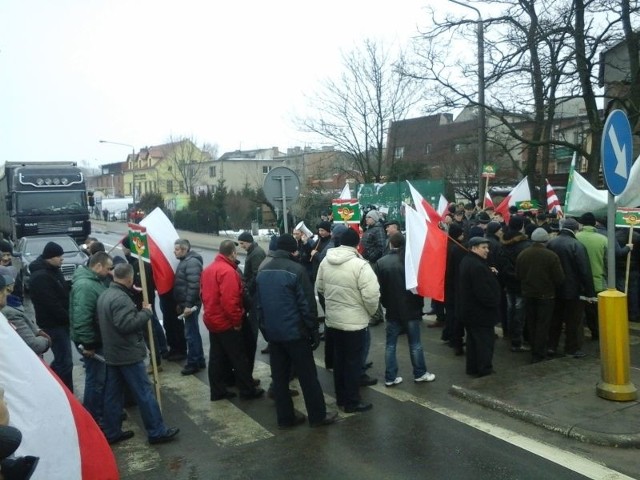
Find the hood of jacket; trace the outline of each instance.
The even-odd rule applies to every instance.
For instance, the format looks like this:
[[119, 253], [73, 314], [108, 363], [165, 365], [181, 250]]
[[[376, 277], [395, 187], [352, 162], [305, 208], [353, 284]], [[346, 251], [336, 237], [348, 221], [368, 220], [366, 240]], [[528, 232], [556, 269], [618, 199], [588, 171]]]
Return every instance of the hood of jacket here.
[[511, 230], [505, 233], [502, 239], [502, 245], [512, 245], [524, 241], [528, 240], [528, 237], [524, 233], [517, 231], [515, 232]]
[[55, 267], [46, 262], [42, 257], [43, 256], [38, 256], [34, 261], [29, 264], [29, 270], [32, 274], [33, 273], [39, 270], [44, 270], [48, 269], [53, 270], [57, 270], [57, 267]]
[[333, 265], [340, 265], [354, 258], [359, 258], [360, 256], [357, 251], [354, 247], [346, 246], [339, 246], [331, 249], [327, 251], [326, 258], [327, 262]]
[[100, 282], [102, 281], [98, 275], [92, 270], [88, 267], [84, 266], [80, 266], [74, 273], [73, 278], [73, 283], [74, 283], [81, 279], [91, 280], [95, 281]]
[[192, 250], [190, 250], [185, 256], [183, 259], [180, 260], [184, 261], [193, 258], [197, 259], [202, 265], [203, 263], [203, 259], [201, 255], [196, 252]]

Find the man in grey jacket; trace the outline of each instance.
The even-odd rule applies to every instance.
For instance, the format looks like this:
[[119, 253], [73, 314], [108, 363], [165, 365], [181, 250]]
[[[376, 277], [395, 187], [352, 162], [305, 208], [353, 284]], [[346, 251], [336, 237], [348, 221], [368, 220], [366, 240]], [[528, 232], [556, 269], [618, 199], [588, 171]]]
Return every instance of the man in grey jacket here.
[[173, 293], [177, 306], [177, 313], [184, 318], [186, 343], [187, 343], [187, 362], [181, 373], [185, 375], [192, 375], [205, 368], [206, 364], [198, 320], [201, 308], [200, 287], [200, 279], [203, 268], [203, 259], [199, 254], [191, 250], [190, 242], [185, 239], [177, 239], [174, 243], [174, 253], [179, 262], [175, 274]]
[[103, 430], [109, 443], [113, 444], [129, 439], [134, 435], [133, 431], [122, 431], [123, 386], [125, 382], [135, 398], [146, 429], [150, 444], [164, 443], [173, 440], [180, 429], [166, 427], [145, 368], [144, 361], [147, 355], [147, 350], [143, 335], [143, 330], [151, 319], [152, 311], [150, 304], [143, 304], [142, 310], [138, 311], [132, 297], [131, 289], [134, 279], [134, 271], [130, 264], [118, 264], [113, 271], [113, 281], [109, 288], [101, 294], [98, 300], [97, 309], [107, 370], [103, 417]]

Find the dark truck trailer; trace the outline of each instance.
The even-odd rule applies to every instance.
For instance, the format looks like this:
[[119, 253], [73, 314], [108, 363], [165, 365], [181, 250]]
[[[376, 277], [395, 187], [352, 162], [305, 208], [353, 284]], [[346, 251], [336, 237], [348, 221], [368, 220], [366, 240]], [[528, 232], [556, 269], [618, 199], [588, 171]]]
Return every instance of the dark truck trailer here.
[[15, 241], [24, 236], [43, 235], [68, 235], [81, 244], [91, 232], [86, 187], [83, 172], [72, 162], [53, 162], [47, 163], [25, 162], [6, 162], [0, 177], [0, 230], [5, 237]]

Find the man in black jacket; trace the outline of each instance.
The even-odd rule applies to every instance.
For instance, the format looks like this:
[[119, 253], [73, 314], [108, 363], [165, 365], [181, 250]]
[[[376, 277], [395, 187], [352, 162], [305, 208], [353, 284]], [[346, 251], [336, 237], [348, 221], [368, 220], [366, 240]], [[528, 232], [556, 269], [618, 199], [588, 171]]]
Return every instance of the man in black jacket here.
[[566, 280], [561, 284], [556, 293], [554, 311], [549, 336], [549, 354], [553, 356], [557, 351], [564, 324], [565, 338], [565, 344], [564, 353], [580, 359], [586, 355], [581, 351], [583, 340], [583, 325], [584, 303], [579, 297], [583, 296], [591, 301], [596, 297], [588, 255], [585, 246], [575, 238], [575, 233], [579, 228], [578, 222], [572, 218], [568, 218], [562, 223], [562, 227], [558, 236], [550, 240], [546, 247], [558, 254]]
[[251, 373], [254, 368], [258, 334], [258, 320], [255, 307], [256, 283], [256, 279], [259, 267], [266, 257], [265, 251], [255, 242], [253, 237], [250, 233], [245, 231], [238, 236], [238, 242], [240, 247], [247, 252], [244, 265], [243, 277], [246, 296], [251, 305], [245, 305], [246, 313], [246, 317], [242, 331]]
[[396, 232], [389, 239], [390, 249], [389, 253], [378, 260], [374, 268], [380, 285], [381, 301], [386, 310], [387, 330], [386, 328], [385, 369], [385, 386], [392, 387], [399, 384], [403, 381], [402, 377], [397, 376], [398, 368], [396, 353], [397, 340], [401, 330], [406, 330], [408, 337], [411, 365], [412, 363], [414, 383], [435, 381], [435, 375], [427, 371], [420, 335], [420, 324], [424, 299], [406, 289], [404, 258], [404, 251], [405, 239], [401, 232]]
[[263, 335], [269, 343], [270, 349], [274, 398], [276, 403], [277, 419], [279, 428], [290, 428], [305, 422], [305, 416], [294, 411], [289, 389], [289, 373], [293, 367], [299, 379], [309, 417], [309, 423], [311, 427], [333, 424], [338, 416], [336, 412], [327, 412], [323, 392], [317, 377], [317, 372], [312, 352], [319, 344], [319, 338], [316, 303], [313, 288], [304, 267], [290, 258], [297, 249], [297, 241], [289, 234], [283, 234], [278, 238], [276, 251], [271, 254], [272, 259], [263, 265], [256, 278], [256, 297]]
[[176, 312], [184, 318], [185, 330], [185, 336], [187, 344], [187, 363], [181, 372], [184, 376], [194, 374], [200, 370], [206, 368], [206, 364], [200, 331], [198, 318], [201, 309], [200, 286], [200, 279], [203, 267], [203, 259], [199, 254], [191, 250], [190, 242], [185, 239], [177, 239], [174, 243], [174, 255], [180, 260], [175, 273], [173, 293], [177, 305]]
[[470, 251], [462, 260], [460, 264], [458, 284], [460, 314], [465, 326], [467, 351], [466, 352], [466, 373], [478, 377], [489, 375], [494, 372], [492, 362], [495, 339], [494, 326], [499, 315], [500, 297], [500, 288], [495, 271], [490, 268], [486, 261], [489, 251], [489, 241], [482, 237], [474, 237], [469, 240], [468, 244]]
[[61, 270], [64, 251], [60, 245], [54, 242], [48, 242], [45, 246], [42, 253], [30, 266], [31, 275], [30, 282], [30, 292], [38, 325], [51, 339], [51, 348], [54, 358], [51, 367], [68, 389], [73, 392], [73, 380], [72, 376], [73, 366], [69, 327], [69, 290]]

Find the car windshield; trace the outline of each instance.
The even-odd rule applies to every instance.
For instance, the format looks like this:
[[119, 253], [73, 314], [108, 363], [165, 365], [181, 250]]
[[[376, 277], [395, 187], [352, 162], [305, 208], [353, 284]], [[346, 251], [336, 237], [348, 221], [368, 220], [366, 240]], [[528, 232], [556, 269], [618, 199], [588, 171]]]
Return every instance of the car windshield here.
[[38, 256], [42, 253], [46, 244], [50, 241], [52, 241], [60, 245], [66, 253], [78, 252], [77, 244], [71, 238], [59, 237], [44, 237], [40, 238], [31, 238], [26, 240], [24, 252], [28, 255]]
[[18, 213], [22, 215], [36, 215], [49, 214], [60, 215], [78, 213], [87, 213], [87, 207], [84, 192], [80, 191], [55, 191], [44, 194], [41, 192], [22, 192], [16, 195], [16, 209]]

